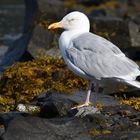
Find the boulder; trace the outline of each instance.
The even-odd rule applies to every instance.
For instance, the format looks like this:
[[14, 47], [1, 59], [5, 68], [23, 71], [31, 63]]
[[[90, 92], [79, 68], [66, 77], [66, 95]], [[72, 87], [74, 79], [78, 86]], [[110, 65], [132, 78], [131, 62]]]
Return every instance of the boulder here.
[[105, 2], [105, 0], [78, 0], [78, 2], [83, 4], [84, 5], [88, 6], [95, 5], [99, 5]]
[[71, 107], [75, 105], [74, 104], [75, 102], [71, 100], [68, 99], [68, 98], [61, 96], [57, 96], [57, 94], [51, 94], [50, 97], [47, 98], [43, 104], [42, 108], [41, 109], [40, 115], [43, 117], [51, 118], [54, 117], [60, 117], [68, 115], [69, 110], [71, 110]]
[[124, 21], [120, 18], [104, 17], [92, 18], [91, 16], [91, 32], [93, 32], [106, 38], [112, 42], [116, 45], [121, 48], [126, 48], [131, 47], [131, 43], [129, 33], [128, 23]]
[[[32, 55], [35, 58], [41, 56], [45, 56], [47, 51], [47, 49], [49, 49], [55, 46], [53, 44], [55, 34], [53, 34], [49, 31], [40, 26], [36, 26], [33, 32], [33, 34], [31, 39], [28, 45], [28, 50]], [[55, 37], [56, 41], [58, 40]]]
[[26, 139], [35, 140], [69, 140], [90, 140], [90, 136], [86, 135], [88, 134], [88, 130], [86, 128], [85, 123], [82, 122], [84, 121], [77, 119], [59, 119], [52, 120], [44, 119], [36, 117], [18, 117], [11, 121], [11, 122], [8, 127], [6, 132], [3, 136], [3, 140], [28, 140]]
[[21, 112], [22, 113], [18, 112], [9, 112], [5, 113], [0, 113], [0, 124], [4, 125], [4, 126], [6, 129], [10, 121], [14, 119], [16, 117], [22, 116], [26, 116], [29, 114], [25, 113]]
[[66, 7], [64, 7], [64, 2], [60, 0], [50, 0], [52, 1], [48, 0], [37, 0], [38, 5], [39, 9], [43, 15], [41, 16], [46, 15], [47, 19], [54, 17], [52, 18], [55, 19], [59, 19], [59, 18], [64, 16], [66, 12]]
[[[91, 113], [93, 114], [100, 111], [95, 109], [94, 111], [93, 107], [86, 108], [81, 110], [81, 109], [76, 110], [78, 109], [71, 110], [71, 108], [80, 103], [85, 101], [86, 96], [86, 92], [82, 91], [78, 91], [78, 92], [68, 95], [60, 93], [62, 94], [60, 94], [53, 92], [49, 93], [51, 94], [46, 93], [42, 93], [43, 97], [40, 95], [42, 97], [38, 97], [36, 103], [35, 101], [36, 105], [37, 105], [41, 106], [41, 110], [40, 115], [42, 117], [49, 118], [69, 116], [76, 116], [77, 113], [77, 116], [82, 116], [82, 114]], [[91, 95], [91, 103], [92, 103], [96, 95], [97, 102], [103, 106], [114, 106], [119, 105], [119, 101], [117, 101], [114, 97], [107, 95], [99, 93], [98, 95], [93, 93]], [[85, 112], [87, 113], [84, 113]]]
[[88, 140], [101, 140], [114, 139], [116, 140], [124, 138], [129, 139], [129, 138], [133, 139], [136, 138], [138, 139], [140, 135], [139, 133], [140, 129], [139, 122], [139, 113], [134, 110], [130, 107], [121, 105], [117, 106], [111, 106], [105, 107], [102, 109], [100, 114], [87, 114], [83, 117], [82, 118], [77, 116], [75, 117], [69, 117], [51, 118], [49, 119], [31, 116], [21, 117], [23, 116], [16, 117], [12, 120], [9, 123], [7, 127], [6, 131], [2, 136], [3, 140], [28, 140], [26, 139], [35, 140]]
[[129, 23], [129, 28], [130, 34], [132, 45], [132, 46], [136, 47], [140, 47], [140, 24], [136, 24], [138, 23], [137, 19], [135, 22], [131, 21]]

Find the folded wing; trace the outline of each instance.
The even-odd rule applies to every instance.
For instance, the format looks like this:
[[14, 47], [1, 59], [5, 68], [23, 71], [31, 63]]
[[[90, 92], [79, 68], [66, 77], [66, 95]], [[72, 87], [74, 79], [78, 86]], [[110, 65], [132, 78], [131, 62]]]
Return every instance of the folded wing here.
[[128, 79], [126, 80], [135, 79], [136, 75], [140, 75], [139, 66], [134, 62], [128, 58], [122, 53], [120, 49], [106, 39], [91, 33], [85, 33], [76, 38], [71, 41], [69, 46], [66, 50], [66, 54], [69, 59], [73, 65], [79, 68], [83, 71], [88, 75], [93, 77], [97, 79], [105, 78], [109, 78], [114, 77]]

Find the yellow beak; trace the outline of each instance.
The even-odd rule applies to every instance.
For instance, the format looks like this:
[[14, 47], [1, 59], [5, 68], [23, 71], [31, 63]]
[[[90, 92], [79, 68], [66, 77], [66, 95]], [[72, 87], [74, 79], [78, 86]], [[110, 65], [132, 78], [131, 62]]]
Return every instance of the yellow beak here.
[[51, 28], [53, 30], [57, 28], [64, 28], [62, 24], [59, 22], [55, 22], [57, 23], [53, 23], [48, 26], [49, 31]]

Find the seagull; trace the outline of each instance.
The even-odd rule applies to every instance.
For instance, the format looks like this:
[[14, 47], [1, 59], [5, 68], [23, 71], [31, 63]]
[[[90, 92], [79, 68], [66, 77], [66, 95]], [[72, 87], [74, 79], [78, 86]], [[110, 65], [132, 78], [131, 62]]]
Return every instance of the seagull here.
[[[53, 23], [48, 26], [48, 30], [49, 29], [63, 28], [64, 30], [61, 35], [59, 39], [59, 47], [65, 62], [68, 65], [69, 69], [79, 76], [88, 80], [89, 80], [89, 84], [86, 99], [84, 103], [73, 108], [71, 109], [84, 107], [90, 105], [90, 97], [92, 84], [96, 85], [95, 86], [95, 92], [98, 93], [99, 89], [99, 85], [108, 81], [118, 82], [123, 84], [130, 85], [134, 87], [140, 88], [140, 83], [136, 79], [140, 74], [140, 69], [138, 65], [133, 61], [127, 57], [125, 55], [119, 48], [108, 40], [102, 37], [90, 32], [90, 23], [88, 18], [85, 14], [78, 11], [75, 11], [70, 13], [63, 17], [63, 19], [59, 22]], [[96, 99], [94, 99], [93, 105], [96, 107]]]

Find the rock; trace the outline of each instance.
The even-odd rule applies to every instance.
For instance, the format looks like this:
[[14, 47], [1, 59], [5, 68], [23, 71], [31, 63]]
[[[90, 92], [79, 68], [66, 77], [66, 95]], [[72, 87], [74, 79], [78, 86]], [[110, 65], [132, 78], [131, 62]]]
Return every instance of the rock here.
[[22, 112], [34, 114], [36, 114], [40, 112], [40, 107], [34, 105], [30, 105], [18, 104], [16, 109], [18, 110], [16, 111]]
[[132, 21], [138, 25], [140, 25], [140, 14], [137, 15], [132, 18]]
[[103, 3], [104, 2], [106, 1], [104, 0], [78, 0], [78, 2], [83, 4], [87, 6], [95, 5], [99, 5]]
[[64, 16], [66, 13], [66, 8], [64, 7], [64, 3], [60, 0], [50, 0], [52, 1], [48, 0], [37, 0], [39, 9], [41, 12], [41, 13], [46, 14], [47, 18], [51, 18], [54, 17], [52, 18], [57, 19]]
[[99, 17], [106, 16], [106, 11], [104, 9], [100, 9], [98, 10], [94, 10], [90, 12], [89, 16], [92, 17]]
[[[103, 94], [105, 93], [101, 93], [95, 94], [97, 93], [92, 92], [90, 98], [90, 102], [93, 103], [95, 97], [97, 102], [97, 103], [102, 104], [104, 106], [114, 106], [119, 105], [119, 101], [113, 97], [109, 95]], [[86, 97], [86, 93], [87, 95], [86, 91], [78, 91], [73, 94], [67, 95], [62, 95], [65, 97], [70, 100], [71, 100], [77, 104], [78, 104], [85, 101]]]
[[136, 47], [140, 47], [140, 24], [137, 24], [131, 21], [130, 20], [129, 25], [130, 36], [131, 38], [132, 46]]
[[[100, 112], [96, 109], [92, 107], [88, 107], [84, 109], [85, 108], [76, 110], [71, 110], [71, 108], [80, 103], [85, 101], [86, 95], [86, 93], [81, 91], [79, 91], [74, 94], [66, 95], [67, 94], [57, 93], [53, 92], [49, 94], [50, 93], [46, 93], [46, 97], [44, 93], [43, 94], [40, 98], [37, 98], [36, 106], [37, 105], [41, 106], [41, 111], [40, 113], [41, 117], [51, 118], [54, 117], [72, 116], [81, 116], [94, 113], [98, 113]], [[107, 95], [102, 94], [98, 94], [97, 96], [96, 94], [97, 103], [99, 103], [104, 106], [112, 106], [119, 105], [119, 101], [117, 101], [114, 97]], [[95, 94], [91, 94], [91, 100], [89, 101], [93, 102]]]
[[17, 34], [22, 32], [23, 21], [24, 17], [24, 13], [25, 7], [22, 1], [21, 4], [16, 6], [17, 5], [12, 4], [11, 6], [10, 4], [2, 5], [0, 1], [0, 18], [1, 16], [0, 21], [0, 43], [2, 43], [1, 40], [2, 37], [3, 39], [4, 35], [9, 35], [9, 33], [12, 37], [13, 36]]
[[116, 139], [116, 140], [124, 138], [139, 138], [140, 134], [139, 135], [140, 127], [140, 126], [133, 123], [138, 118], [140, 113], [137, 112], [131, 108], [127, 106], [120, 105], [118, 106], [114, 106], [104, 107], [100, 114], [94, 113], [87, 114], [83, 117], [72, 117], [54, 118], [48, 119], [30, 116], [24, 117], [20, 116], [15, 118], [9, 122], [6, 131], [2, 136], [3, 140], [26, 140], [28, 139], [33, 140], [31, 139], [38, 140], [71, 140], [95, 140], [93, 139], [101, 140]]
[[88, 135], [88, 131], [85, 124], [82, 120], [78, 119], [54, 119], [52, 120], [44, 119], [36, 117], [18, 117], [20, 118], [16, 118], [10, 122], [10, 123], [5, 134], [3, 136], [3, 140], [25, 140], [29, 139], [32, 140], [69, 140], [90, 140], [90, 136]]
[[62, 56], [59, 48], [53, 47], [53, 48], [48, 50], [47, 52], [46, 50], [46, 54], [44, 55], [49, 56], [60, 58], [62, 58]]
[[22, 116], [26, 116], [29, 114], [25, 113], [13, 112], [10, 112], [6, 113], [0, 113], [0, 124], [4, 125], [5, 127], [6, 128], [11, 120], [15, 118], [16, 117]]
[[0, 140], [1, 140], [1, 136], [5, 131], [5, 130], [4, 126], [0, 125]]
[[140, 136], [139, 132], [138, 131], [140, 130], [137, 130], [133, 131], [127, 131], [129, 132], [125, 131], [127, 132], [122, 132], [116, 133], [113, 135], [105, 135], [96, 137], [91, 139], [92, 140], [111, 140], [109, 139], [114, 140], [129, 140], [134, 139], [139, 140]]
[[[43, 27], [39, 26], [36, 26], [33, 32], [32, 38], [31, 39], [28, 45], [28, 50], [32, 55], [35, 58], [39, 56], [43, 56], [47, 55], [46, 56], [48, 55], [47, 50], [54, 47], [54, 43], [53, 45], [54, 41], [57, 42], [58, 38], [56, 36], [46, 29], [46, 31]], [[58, 45], [55, 44], [57, 47]], [[54, 50], [53, 53], [55, 52]]]
[[71, 100], [70, 100], [64, 96], [64, 97], [60, 95], [60, 96], [56, 94], [51, 94], [48, 98], [41, 100], [44, 102], [40, 113], [41, 117], [51, 118], [54, 117], [59, 117], [66, 116], [70, 110], [72, 106], [73, 106], [75, 102]]
[[100, 114], [100, 110], [99, 109], [92, 106], [88, 106], [90, 107], [85, 107], [77, 109], [78, 112], [75, 114], [75, 117], [81, 117], [82, 118], [88, 115], [99, 114]]
[[91, 18], [91, 31], [104, 37], [108, 39], [116, 45], [121, 48], [124, 48], [131, 47], [131, 43], [129, 33], [128, 23], [123, 21], [123, 20], [119, 18], [99, 17], [97, 18]]
[[6, 46], [2, 45], [1, 47], [0, 45], [0, 61], [1, 63], [1, 59], [5, 56], [4, 55], [6, 52], [8, 48]]

